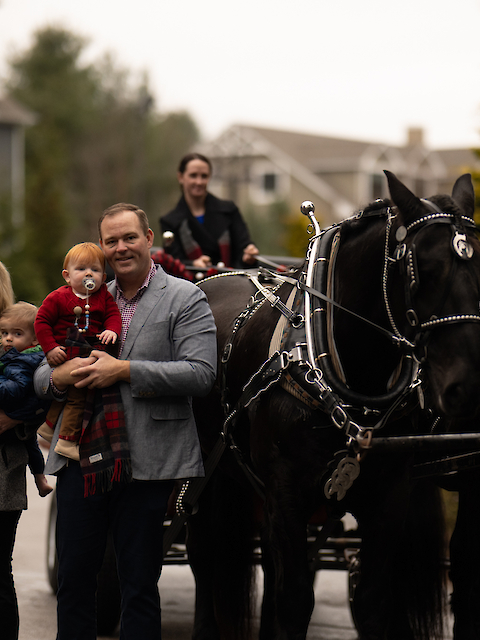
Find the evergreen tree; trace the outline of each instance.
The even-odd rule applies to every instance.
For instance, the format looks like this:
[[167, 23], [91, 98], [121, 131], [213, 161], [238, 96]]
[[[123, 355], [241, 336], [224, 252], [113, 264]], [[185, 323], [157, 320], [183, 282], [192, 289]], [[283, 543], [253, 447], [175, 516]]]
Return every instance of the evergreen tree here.
[[26, 185], [25, 224], [14, 239], [14, 230], [9, 228], [0, 204], [0, 219], [3, 223], [0, 244], [8, 235], [12, 249], [6, 262], [10, 269], [17, 298], [39, 303], [48, 292], [62, 283], [61, 269], [65, 252], [73, 243], [97, 240], [97, 219], [104, 208], [116, 202], [133, 202], [146, 210], [154, 227], [156, 220], [177, 198], [176, 168], [179, 158], [198, 140], [198, 130], [188, 114], [160, 114], [156, 112], [146, 76], [134, 82], [129, 71], [118, 67], [110, 55], [95, 64], [83, 64], [81, 58], [87, 42], [70, 31], [55, 27], [48, 27], [35, 32], [32, 47], [11, 59], [7, 87], [13, 97], [37, 114], [37, 124], [26, 130]]
[[68, 211], [67, 207], [69, 151], [80, 139], [87, 120], [85, 107], [95, 88], [90, 69], [78, 68], [78, 58], [83, 46], [83, 41], [69, 33], [55, 29], [46, 29], [36, 33], [34, 43], [30, 50], [11, 61], [11, 76], [8, 82], [8, 87], [13, 96], [36, 113], [38, 118], [37, 124], [26, 131], [26, 182], [25, 223], [22, 236], [10, 258], [10, 266], [17, 297], [36, 301], [60, 283], [60, 268], [66, 247], [66, 232], [68, 225]]

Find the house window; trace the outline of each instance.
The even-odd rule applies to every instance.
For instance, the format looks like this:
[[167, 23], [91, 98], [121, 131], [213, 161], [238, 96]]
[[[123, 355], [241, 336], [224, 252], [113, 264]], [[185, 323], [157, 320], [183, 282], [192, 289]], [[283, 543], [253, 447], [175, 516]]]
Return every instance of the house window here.
[[274, 192], [276, 189], [276, 184], [277, 178], [276, 174], [270, 173], [265, 173], [263, 176], [263, 188], [265, 192]]
[[249, 198], [254, 205], [263, 206], [268, 206], [280, 199], [286, 196], [290, 189], [290, 177], [272, 162], [265, 158], [252, 161], [249, 174], [250, 178], [248, 192], [249, 190]]

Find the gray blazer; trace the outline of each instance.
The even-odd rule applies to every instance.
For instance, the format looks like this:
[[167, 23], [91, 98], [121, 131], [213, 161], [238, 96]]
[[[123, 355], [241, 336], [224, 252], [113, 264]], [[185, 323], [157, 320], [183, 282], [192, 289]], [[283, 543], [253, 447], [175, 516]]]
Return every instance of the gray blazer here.
[[[202, 476], [204, 472], [199, 442], [192, 409], [191, 396], [206, 396], [213, 385], [216, 374], [216, 330], [214, 320], [204, 293], [190, 282], [168, 275], [160, 267], [140, 300], [129, 328], [121, 358], [131, 361], [131, 381], [120, 383], [132, 463], [133, 477], [139, 480], [175, 479]], [[36, 371], [34, 381], [37, 395], [51, 397], [49, 382], [51, 368], [45, 361]], [[61, 420], [60, 415], [56, 428], [45, 470], [46, 474], [56, 474], [65, 464], [67, 459], [53, 452]], [[108, 290], [115, 296], [116, 288], [113, 281]]]

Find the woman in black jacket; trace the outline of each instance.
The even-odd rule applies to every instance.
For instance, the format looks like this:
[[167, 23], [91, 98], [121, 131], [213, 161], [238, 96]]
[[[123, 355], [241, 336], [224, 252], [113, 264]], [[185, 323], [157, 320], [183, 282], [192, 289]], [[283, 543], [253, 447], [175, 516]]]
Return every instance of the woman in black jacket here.
[[233, 202], [219, 199], [206, 191], [211, 176], [212, 168], [209, 159], [199, 153], [189, 153], [181, 160], [177, 175], [182, 191], [182, 196], [174, 209], [160, 219], [161, 232], [173, 232], [173, 238], [170, 244], [165, 247], [167, 252], [175, 258], [199, 268], [208, 268], [219, 263], [225, 266], [238, 268], [253, 265], [259, 250], [251, 241], [248, 229], [237, 207]]

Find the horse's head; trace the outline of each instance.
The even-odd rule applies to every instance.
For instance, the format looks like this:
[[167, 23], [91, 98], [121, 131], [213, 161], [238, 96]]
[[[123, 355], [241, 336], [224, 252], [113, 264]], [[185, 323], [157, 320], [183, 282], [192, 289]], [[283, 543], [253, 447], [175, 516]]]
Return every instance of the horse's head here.
[[388, 244], [389, 260], [388, 274], [384, 278], [385, 298], [392, 326], [395, 332], [407, 338], [413, 347], [414, 353], [421, 364], [429, 400], [437, 411], [449, 417], [471, 417], [480, 412], [480, 244], [475, 235], [473, 219], [474, 193], [470, 175], [466, 174], [458, 179], [453, 189], [452, 196], [438, 195], [425, 200], [417, 197], [391, 173], [386, 171], [393, 206]]

